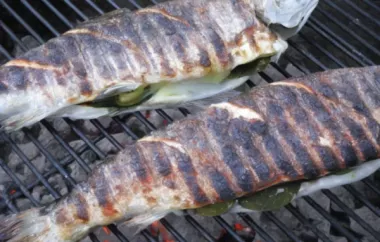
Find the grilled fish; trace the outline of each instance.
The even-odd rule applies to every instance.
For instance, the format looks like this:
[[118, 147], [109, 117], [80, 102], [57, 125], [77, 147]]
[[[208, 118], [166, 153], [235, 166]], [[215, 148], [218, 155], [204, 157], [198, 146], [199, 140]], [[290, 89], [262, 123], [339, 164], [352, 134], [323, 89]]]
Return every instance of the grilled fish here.
[[[157, 108], [176, 107], [182, 104], [215, 96], [219, 100], [236, 94], [232, 90], [245, 82], [253, 72], [264, 68], [270, 60], [276, 60], [287, 48], [287, 43], [280, 33], [271, 30], [267, 23], [256, 17], [256, 7], [261, 10], [259, 15], [271, 20], [273, 12], [282, 12], [277, 5], [269, 14], [261, 11], [267, 8], [262, 0], [178, 0], [163, 3], [132, 12], [125, 9], [117, 10], [81, 24], [59, 36], [11, 61], [0, 67], [0, 123], [3, 130], [12, 131], [31, 125], [47, 117], [67, 117], [75, 119], [89, 119], [107, 115], [112, 116], [123, 113]], [[294, 14], [301, 15], [306, 14], [305, 10], [312, 10], [316, 6], [295, 5]], [[303, 20], [299, 19], [290, 26], [301, 26]], [[284, 19], [283, 23], [287, 26], [288, 19]]]
[[[52, 205], [28, 210], [16, 215], [10, 215], [0, 221], [0, 239], [7, 241], [77, 241], [95, 227], [126, 220], [127, 225], [145, 226], [171, 212], [197, 209], [214, 204], [241, 199], [243, 208], [249, 197], [279, 184], [289, 184], [293, 182], [304, 182], [294, 193], [296, 198], [319, 189], [352, 182], [364, 178], [380, 168], [380, 66], [340, 69], [313, 74], [309, 76], [286, 80], [255, 88], [250, 92], [227, 101], [213, 104], [203, 111], [173, 123], [162, 130], [153, 133], [126, 147], [114, 157], [110, 157], [97, 167], [86, 181], [76, 186], [69, 195]], [[351, 168], [350, 174], [333, 174]]]

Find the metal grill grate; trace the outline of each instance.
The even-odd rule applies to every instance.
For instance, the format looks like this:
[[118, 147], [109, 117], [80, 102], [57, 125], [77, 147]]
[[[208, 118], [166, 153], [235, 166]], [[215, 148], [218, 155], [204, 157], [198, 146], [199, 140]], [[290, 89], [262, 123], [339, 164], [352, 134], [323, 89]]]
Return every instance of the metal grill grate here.
[[[289, 40], [290, 47], [278, 64], [273, 63], [265, 72], [260, 73], [261, 78], [267, 82], [271, 82], [296, 75], [341, 67], [364, 66], [380, 64], [380, 34], [374, 30], [380, 28], [380, 6], [378, 1], [364, 0], [342, 0], [338, 1], [322, 0], [301, 33]], [[2, 215], [19, 211], [14, 201], [20, 198], [28, 198], [34, 206], [40, 206], [41, 202], [32, 195], [31, 191], [37, 186], [43, 186], [55, 200], [63, 195], [48, 181], [53, 175], [60, 174], [69, 186], [74, 186], [77, 182], [68, 171], [68, 165], [76, 163], [87, 173], [91, 171], [91, 166], [82, 158], [82, 154], [90, 150], [94, 152], [98, 159], [103, 159], [108, 155], [99, 147], [99, 143], [106, 139], [118, 150], [124, 147], [99, 120], [90, 120], [91, 124], [97, 129], [97, 137], [89, 137], [78, 123], [64, 118], [65, 123], [70, 127], [76, 139], [82, 140], [84, 144], [75, 149], [67, 142], [64, 135], [49, 122], [45, 120], [40, 123], [66, 151], [68, 155], [58, 159], [35, 135], [33, 129], [23, 128], [23, 135], [35, 145], [39, 151], [52, 165], [51, 169], [42, 174], [28, 157], [14, 136], [2, 133], [3, 145], [9, 147], [35, 176], [35, 181], [25, 184], [4, 160], [0, 158], [0, 166], [12, 181], [0, 196], [0, 207]], [[40, 44], [74, 26], [76, 19], [83, 21], [120, 7], [126, 7], [132, 10], [160, 1], [119, 1], [109, 0], [99, 1], [93, 0], [72, 1], [68, 0], [60, 1], [39, 0], [33, 1], [22, 0], [20, 1], [0, 0], [0, 64], [15, 57], [11, 52], [15, 45], [25, 52], [29, 48], [21, 41], [21, 36], [30, 35]], [[149, 131], [157, 129], [152, 122], [140, 112], [119, 117], [113, 118], [112, 122], [115, 128], [135, 140], [145, 134], [137, 134], [127, 123], [131, 119], [136, 120]], [[349, 229], [328, 212], [311, 197], [307, 196], [302, 199], [332, 225], [335, 230], [350, 241], [360, 241], [360, 236]], [[380, 241], [380, 234], [374, 227], [359, 216], [335, 194], [328, 189], [321, 192], [371, 235], [373, 240]], [[322, 241], [332, 240], [318, 228], [293, 205], [287, 205], [286, 210], [306, 228]], [[292, 241], [303, 241], [272, 212], [266, 212], [262, 215], [281, 230], [282, 235]], [[249, 215], [243, 213], [238, 215], [243, 221], [266, 241], [276, 241], [265, 229], [260, 223]], [[343, 188], [380, 218], [380, 208], [376, 206], [361, 192], [352, 185], [347, 185]], [[207, 228], [201, 225], [194, 216], [186, 215], [185, 220], [207, 241], [216, 241]], [[222, 216], [213, 218], [235, 241], [245, 241]], [[161, 223], [177, 241], [188, 241], [176, 228], [175, 224], [171, 224], [165, 219], [160, 219]], [[123, 234], [115, 224], [107, 226], [115, 237], [115, 241], [129, 241], [131, 234]], [[369, 178], [361, 182], [380, 198], [379, 184]], [[146, 229], [140, 233], [146, 241], [158, 241], [155, 237]], [[174, 119], [163, 110], [155, 110], [156, 113], [169, 123]], [[100, 241], [95, 234], [90, 234], [91, 241]], [[178, 109], [184, 117], [190, 113], [184, 109]], [[249, 86], [254, 86], [253, 81], [248, 81]]]

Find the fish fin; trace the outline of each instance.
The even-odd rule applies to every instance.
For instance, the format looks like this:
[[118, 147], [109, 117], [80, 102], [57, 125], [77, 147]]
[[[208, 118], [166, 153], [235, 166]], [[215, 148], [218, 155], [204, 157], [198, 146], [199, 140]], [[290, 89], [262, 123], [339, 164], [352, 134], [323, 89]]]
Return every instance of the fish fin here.
[[361, 180], [371, 175], [380, 169], [380, 159], [374, 159], [376, 160], [368, 161], [355, 167], [349, 168], [352, 170], [343, 174], [332, 174], [309, 181], [303, 182], [299, 191], [296, 196], [296, 198], [308, 195], [320, 190], [325, 189], [330, 189], [336, 187], [353, 183]]
[[204, 109], [212, 104], [224, 102], [241, 94], [242, 92], [243, 91], [234, 90], [230, 90], [225, 92], [217, 94], [217, 95], [202, 99], [193, 101], [191, 102], [184, 103], [181, 107], [191, 110], [196, 112]]
[[80, 105], [73, 105], [60, 110], [49, 116], [52, 117], [67, 117], [73, 119], [95, 119], [100, 117], [105, 116], [116, 111], [117, 109], [118, 108], [104, 107], [96, 107]]
[[169, 210], [160, 210], [152, 213], [151, 212], [142, 214], [132, 218], [127, 221], [122, 223], [122, 224], [127, 226], [130, 227], [136, 227], [136, 231], [135, 234], [137, 234], [154, 222], [164, 217], [172, 211]]
[[141, 86], [141, 84], [135, 83], [119, 83], [121, 84], [117, 84], [106, 89], [96, 97], [94, 101], [103, 99], [120, 93], [132, 91], [136, 89]]
[[3, 131], [10, 132], [20, 130], [21, 128], [30, 126], [38, 122], [43, 119], [49, 115], [49, 113], [43, 112], [42, 112], [38, 115], [36, 115], [36, 113], [21, 112], [13, 115], [4, 115], [0, 116], [0, 132]]
[[39, 241], [59, 241], [57, 232], [52, 225], [49, 215], [40, 215], [39, 210], [41, 209], [33, 208], [17, 214], [8, 215], [0, 220], [0, 241], [18, 242]]

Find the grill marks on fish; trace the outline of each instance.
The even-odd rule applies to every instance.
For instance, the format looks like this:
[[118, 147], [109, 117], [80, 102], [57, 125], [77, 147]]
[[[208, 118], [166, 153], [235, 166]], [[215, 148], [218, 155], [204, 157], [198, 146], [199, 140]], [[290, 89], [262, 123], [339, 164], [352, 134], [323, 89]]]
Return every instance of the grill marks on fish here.
[[190, 25], [185, 19], [175, 16], [174, 16], [170, 14], [165, 10], [164, 9], [160, 9], [156, 8], [157, 9], [152, 8], [150, 9], [142, 9], [137, 11], [136, 14], [157, 14], [162, 16], [170, 20], [178, 22], [183, 24], [189, 27], [190, 27]]
[[100, 166], [93, 172], [94, 174], [93, 179], [90, 179], [89, 183], [91, 187], [92, 191], [96, 198], [99, 206], [101, 209], [103, 216], [107, 217], [111, 217], [115, 216], [119, 213], [115, 207], [115, 199], [112, 193], [112, 183], [110, 183], [110, 176], [108, 172], [107, 166]]
[[76, 214], [77, 218], [81, 220], [84, 224], [85, 223], [89, 221], [90, 214], [89, 213], [90, 211], [89, 206], [83, 194], [79, 193], [77, 193], [77, 194], [73, 196], [73, 203], [76, 209]]
[[215, 140], [217, 144], [220, 149], [221, 154], [221, 158], [227, 165], [231, 171], [238, 185], [242, 190], [244, 192], [249, 192], [253, 190], [253, 176], [249, 169], [246, 169], [243, 164], [242, 160], [239, 156], [237, 151], [233, 144], [233, 140], [228, 133], [228, 128], [230, 120], [228, 117], [229, 115], [227, 110], [222, 109], [218, 110], [215, 110], [216, 113], [212, 121], [210, 118], [208, 121], [208, 130]]
[[[311, 157], [305, 149], [301, 142], [301, 137], [295, 135], [294, 129], [285, 117], [285, 110], [287, 107], [280, 103], [268, 103], [266, 119], [270, 120], [273, 125], [273, 135], [277, 137], [278, 143], [283, 151], [292, 151], [285, 154], [278, 153], [278, 164], [281, 163], [284, 168], [282, 169], [286, 175], [288, 173], [290, 178], [295, 178], [295, 177], [307, 174], [313, 177], [317, 176], [318, 174], [312, 162], [310, 166]], [[279, 147], [274, 148], [279, 150]], [[268, 149], [270, 149], [268, 144]]]
[[[324, 76], [316, 74], [306, 79], [294, 79], [286, 83], [259, 87], [243, 97], [238, 97], [229, 102], [210, 106], [204, 112], [173, 123], [164, 130], [158, 131], [128, 146], [111, 160], [94, 171], [85, 186], [81, 186], [67, 198], [54, 207], [54, 219], [58, 225], [91, 223], [96, 224], [106, 221], [112, 222], [123, 217], [140, 219], [139, 214], [145, 218], [158, 210], [167, 211], [174, 209], [189, 209], [217, 202], [227, 201], [281, 183], [306, 179], [313, 179], [319, 176], [356, 165], [359, 161], [355, 151], [360, 150], [367, 159], [380, 158], [378, 150], [380, 125], [374, 116], [380, 107], [379, 94], [375, 97], [365, 95], [366, 86], [377, 85], [372, 78], [368, 78], [363, 82], [357, 82], [356, 92], [363, 94], [351, 96], [340, 91], [340, 85], [346, 81], [338, 78], [334, 72], [329, 72], [330, 78], [319, 81]], [[358, 95], [369, 110], [362, 109], [353, 109], [351, 104]], [[346, 130], [351, 131], [348, 137]]]

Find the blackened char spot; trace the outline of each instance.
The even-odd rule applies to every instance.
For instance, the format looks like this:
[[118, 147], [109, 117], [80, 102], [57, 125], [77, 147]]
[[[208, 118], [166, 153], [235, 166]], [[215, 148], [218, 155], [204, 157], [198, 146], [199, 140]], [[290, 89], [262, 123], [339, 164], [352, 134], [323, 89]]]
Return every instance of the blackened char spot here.
[[375, 158], [377, 157], [377, 153], [376, 149], [371, 143], [368, 139], [363, 129], [360, 125], [350, 118], [348, 117], [344, 117], [342, 118], [344, 123], [350, 131], [351, 134], [353, 138], [357, 142], [359, 147], [358, 147], [361, 152], [366, 160], [368, 159]]
[[338, 145], [338, 149], [339, 149], [342, 155], [344, 161], [346, 165], [346, 167], [351, 167], [356, 165], [358, 161], [358, 157], [357, 157], [355, 152], [349, 141], [345, 140], [342, 140]]
[[294, 178], [298, 176], [297, 172], [294, 168], [290, 162], [288, 157], [285, 154], [281, 146], [274, 137], [269, 134], [268, 134], [263, 137], [263, 142], [266, 149], [269, 154], [270, 154], [277, 166], [283, 173], [291, 178]]
[[291, 88], [284, 86], [279, 86], [275, 89], [277, 90], [273, 90], [275, 93], [276, 99], [280, 101], [283, 105], [296, 105], [297, 100], [297, 96], [296, 95], [292, 90]]
[[[151, 16], [152, 18], [159, 26], [160, 31], [163, 31], [165, 35], [173, 35], [177, 33], [177, 32], [174, 22], [169, 19], [165, 16], [157, 12], [158, 13], [152, 13]], [[181, 22], [175, 21], [176, 23], [180, 23]]]
[[229, 60], [230, 56], [223, 41], [223, 40], [215, 30], [211, 29], [209, 29], [209, 35], [210, 41], [213, 46], [217, 56], [221, 64], [224, 66], [228, 64], [230, 59]]
[[65, 224], [71, 222], [69, 217], [67, 215], [69, 214], [66, 208], [62, 208], [58, 210], [55, 214], [55, 223], [58, 224]]
[[[299, 137], [295, 134], [295, 130], [288, 124], [286, 119], [277, 119], [273, 118], [274, 122], [276, 122], [275, 128], [277, 129], [280, 135], [291, 148], [291, 150], [285, 150], [289, 153], [292, 152], [295, 157], [295, 162], [298, 162], [302, 166], [305, 178], [313, 178], [318, 176], [318, 170], [314, 165], [311, 157], [302, 143]], [[268, 109], [270, 117], [275, 117], [277, 112], [277, 115], [281, 116], [284, 112], [283, 108], [278, 105], [272, 106], [270, 104]]]
[[201, 65], [204, 67], [209, 67], [211, 66], [211, 62], [209, 58], [209, 55], [207, 51], [201, 48], [199, 48], [199, 54], [200, 60], [199, 60]]
[[24, 90], [26, 89], [28, 85], [27, 76], [25, 72], [25, 69], [21, 67], [11, 66], [7, 67], [5, 69], [8, 73], [8, 75], [5, 75], [5, 80], [7, 80], [8, 84], [9, 85], [13, 86], [18, 90]]
[[141, 27], [141, 29], [146, 38], [150, 40], [150, 44], [157, 55], [159, 59], [161, 70], [162, 74], [170, 77], [175, 76], [176, 72], [170, 67], [169, 63], [170, 63], [167, 57], [167, 52], [163, 51], [163, 47], [165, 43], [166, 42], [159, 38], [160, 36], [160, 29], [152, 24], [152, 20], [150, 19], [151, 15], [142, 15], [140, 20], [145, 22], [144, 23]]
[[84, 67], [85, 66], [80, 67], [79, 68], [77, 64], [75, 68], [74, 67], [74, 72], [75, 74], [78, 78], [83, 80], [87, 78], [87, 72]]
[[244, 164], [240, 157], [237, 154], [237, 152], [233, 146], [234, 143], [238, 137], [234, 137], [233, 138], [234, 134], [229, 134], [228, 129], [229, 127], [233, 127], [234, 124], [239, 126], [239, 119], [232, 119], [236, 122], [229, 124], [228, 113], [225, 109], [215, 109], [215, 116], [207, 119], [207, 126], [208, 130], [215, 139], [222, 152], [222, 159], [227, 165], [230, 169], [234, 176], [240, 188], [244, 191], [248, 192], [253, 190], [253, 178], [249, 171], [244, 167]]
[[152, 159], [154, 166], [157, 170], [161, 176], [167, 176], [172, 173], [172, 169], [171, 164], [164, 151], [162, 143], [152, 142], [154, 143], [147, 143], [143, 146], [152, 151]]
[[140, 181], [146, 181], [147, 177], [148, 179], [148, 174], [141, 159], [139, 150], [135, 146], [131, 147], [129, 155], [130, 155], [130, 162], [129, 164], [134, 172], [135, 172]]
[[0, 77], [0, 93], [3, 93], [8, 91], [8, 86], [4, 83], [3, 82]]
[[78, 218], [84, 222], [87, 222], [89, 219], [89, 207], [85, 198], [81, 193], [78, 193], [74, 195], [74, 197], [73, 201], [76, 208], [77, 218]]
[[30, 70], [30, 72], [33, 76], [33, 77], [35, 80], [37, 85], [41, 87], [45, 86], [47, 83], [47, 81], [45, 75], [45, 70], [35, 69], [34, 70]]
[[100, 166], [94, 172], [93, 176], [90, 183], [97, 199], [99, 205], [103, 208], [107, 206], [111, 199], [111, 197], [109, 183], [105, 175], [104, 167]]
[[319, 156], [323, 163], [327, 171], [334, 171], [338, 169], [339, 167], [339, 162], [334, 155], [334, 154], [329, 147], [315, 147], [315, 150]]
[[248, 192], [252, 191], [253, 189], [253, 178], [248, 169], [245, 168], [240, 158], [236, 153], [237, 152], [234, 147], [230, 145], [227, 145], [222, 147], [222, 152], [223, 160], [228, 166], [231, 170], [234, 175], [237, 182], [239, 186], [243, 191]]
[[331, 117], [321, 102], [315, 95], [308, 93], [304, 92], [306, 93], [302, 93], [301, 96], [307, 109], [311, 111], [315, 114], [315, 118], [322, 122], [327, 122], [327, 121], [331, 122]]
[[331, 99], [335, 99], [337, 98], [336, 94], [332, 88], [331, 89], [330, 85], [326, 84], [320, 84], [320, 85], [317, 91], [321, 94], [327, 98]]
[[243, 149], [243, 153], [244, 157], [249, 163], [261, 181], [265, 181], [269, 179], [270, 175], [270, 171], [268, 166], [265, 161], [260, 152], [254, 145], [251, 139], [255, 134], [250, 132], [249, 127], [253, 124], [250, 122], [246, 122], [240, 119], [234, 119], [231, 121], [230, 132], [232, 137], [235, 144]]
[[175, 37], [171, 38], [171, 43], [172, 41], [173, 47], [175, 52], [178, 57], [179, 60], [184, 61], [187, 57], [185, 45], [185, 40], [177, 36], [176, 35]]
[[208, 202], [209, 201], [204, 192], [199, 185], [196, 178], [196, 173], [192, 164], [192, 162], [189, 156], [177, 150], [171, 149], [171, 153], [175, 158], [177, 162], [178, 167], [184, 179], [187, 186], [190, 190], [193, 196], [195, 203], [200, 204], [204, 204]]
[[213, 171], [209, 171], [209, 177], [215, 190], [219, 196], [219, 199], [222, 201], [227, 201], [235, 198], [237, 196], [236, 195], [232, 189], [231, 189], [227, 179], [218, 171], [216, 170], [211, 170]]
[[80, 90], [81, 94], [85, 96], [89, 96], [91, 95], [93, 90], [91, 85], [87, 79], [85, 79], [81, 81], [80, 86]]
[[66, 55], [64, 51], [62, 50], [62, 46], [61, 46], [55, 41], [50, 41], [49, 43], [48, 41], [44, 47], [44, 48], [47, 52], [47, 59], [48, 63], [55, 66], [59, 66], [63, 65], [66, 61]]

